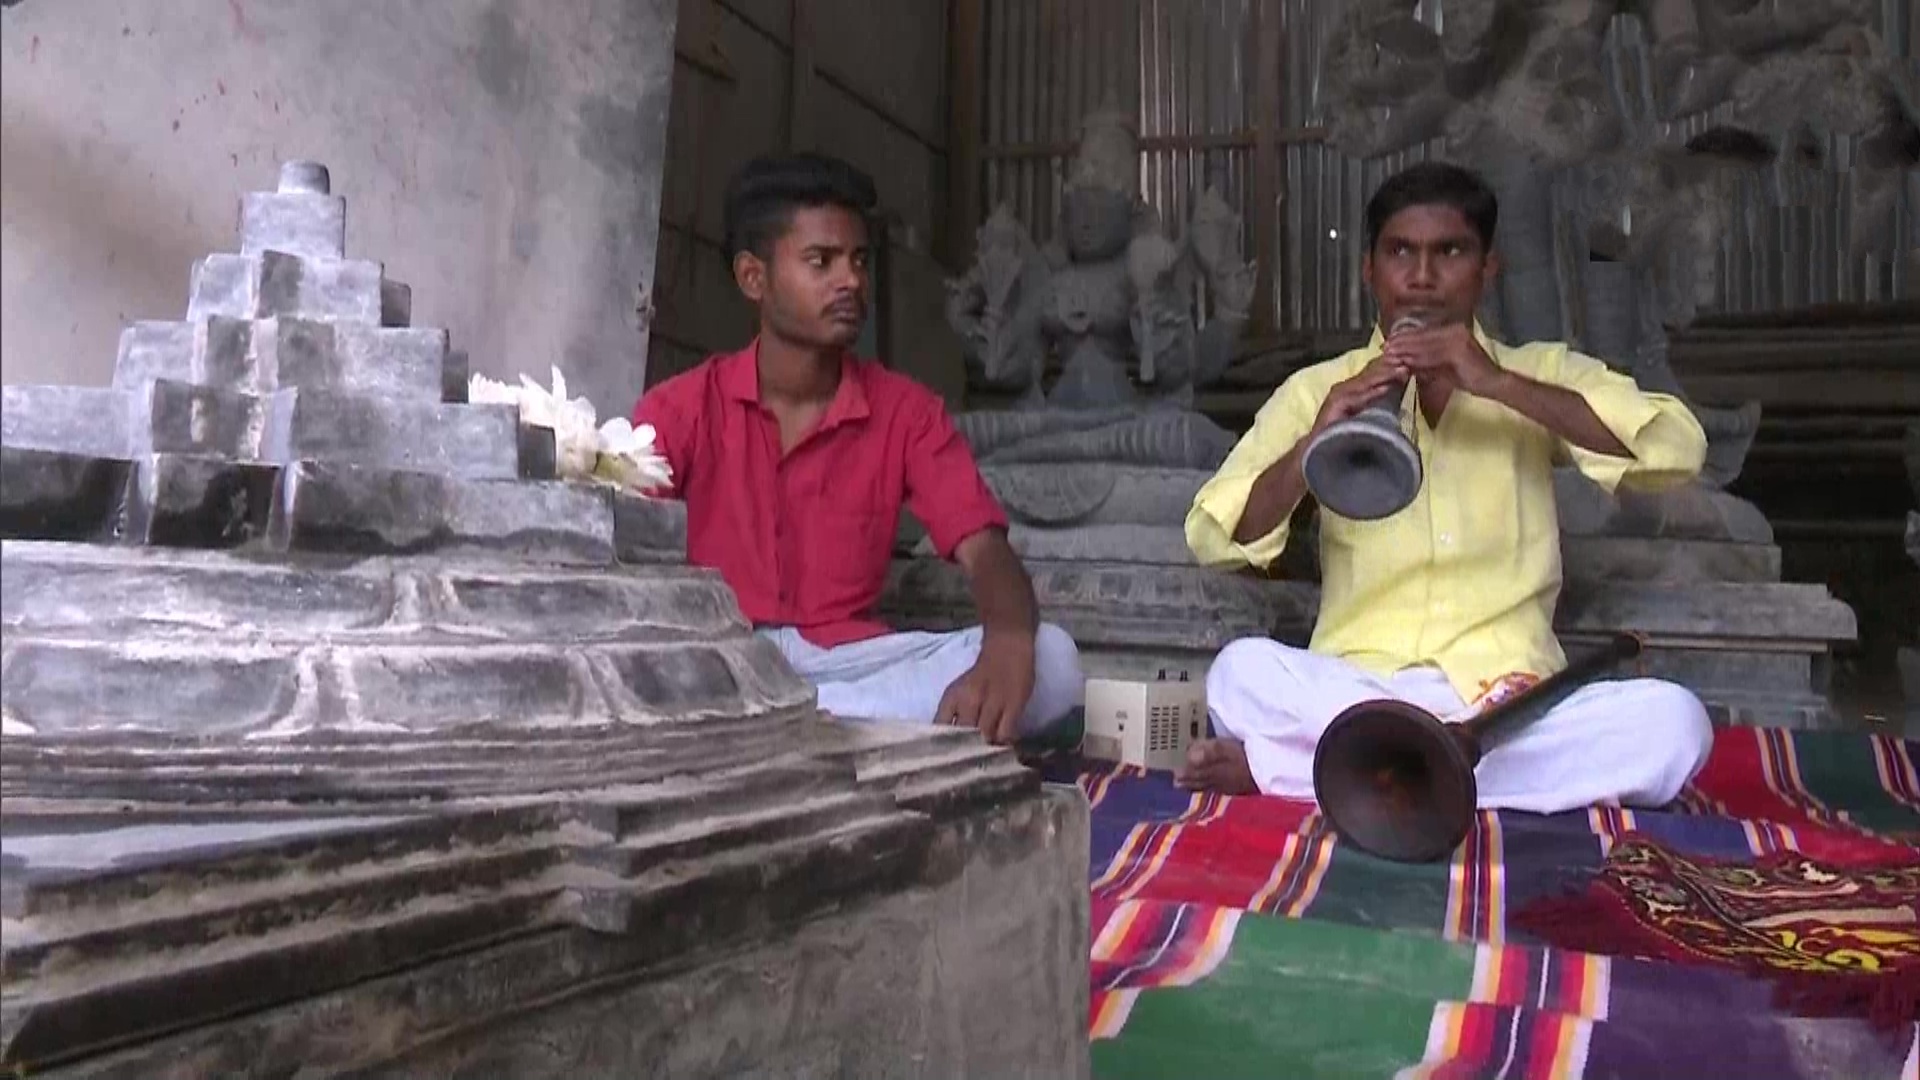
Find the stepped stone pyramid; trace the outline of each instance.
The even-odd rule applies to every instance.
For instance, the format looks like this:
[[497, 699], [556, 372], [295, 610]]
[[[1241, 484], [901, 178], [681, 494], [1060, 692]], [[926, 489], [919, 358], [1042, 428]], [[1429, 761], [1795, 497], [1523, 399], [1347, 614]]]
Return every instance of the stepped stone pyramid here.
[[[466, 404], [467, 363], [444, 329], [411, 327], [409, 287], [385, 278], [381, 264], [344, 257], [345, 200], [330, 194], [327, 169], [314, 163], [285, 165], [277, 192], [247, 195], [243, 205], [241, 253], [210, 255], [195, 265], [185, 321], [137, 323], [124, 330], [111, 388], [7, 386], [0, 440], [14, 460], [5, 510], [8, 534], [70, 539], [113, 537], [138, 543], [224, 548], [267, 538], [274, 550], [384, 552], [465, 547], [595, 564], [613, 561], [615, 502], [645, 517], [622, 532], [628, 562], [671, 551], [677, 545], [672, 511], [573, 485], [503, 482], [552, 480], [556, 471], [552, 431], [519, 425], [512, 406]], [[125, 504], [119, 499], [119, 462], [129, 463]]]
[[[0, 913], [7, 921], [0, 1013], [0, 1071], [52, 1076], [255, 1075], [722, 1075], [756, 1062], [802, 1064], [822, 1044], [883, 1075], [1085, 1075], [1086, 806], [967, 731], [839, 721], [818, 711], [812, 689], [751, 628], [719, 576], [685, 564], [682, 505], [556, 479], [553, 431], [522, 423], [515, 407], [466, 403], [467, 365], [444, 329], [411, 327], [409, 290], [344, 250], [345, 208], [320, 164], [285, 165], [276, 191], [244, 197], [239, 253], [210, 255], [194, 267], [186, 319], [127, 327], [111, 387], [6, 386], [0, 445], [0, 781]], [[735, 1008], [726, 994], [770, 970], [853, 990], [811, 1003], [806, 1018], [689, 1044], [666, 1000]], [[872, 917], [886, 945], [851, 950]], [[970, 910], [977, 895], [997, 896], [991, 919]]]

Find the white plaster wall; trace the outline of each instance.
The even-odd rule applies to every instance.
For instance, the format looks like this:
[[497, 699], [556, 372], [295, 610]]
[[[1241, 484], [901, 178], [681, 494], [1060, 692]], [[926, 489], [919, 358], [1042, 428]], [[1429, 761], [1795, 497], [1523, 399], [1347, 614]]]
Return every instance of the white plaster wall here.
[[23, 0], [0, 15], [0, 380], [105, 384], [121, 327], [130, 320], [181, 318], [193, 260], [211, 251], [237, 250], [237, 202], [244, 191], [271, 189], [280, 160], [312, 157], [332, 168], [334, 192], [348, 200], [348, 256], [384, 261], [389, 276], [412, 285], [415, 324], [446, 326], [480, 372], [545, 374], [555, 362], [604, 414], [626, 412], [644, 384], [647, 333], [634, 308], [654, 272], [676, 6], [673, 0]]

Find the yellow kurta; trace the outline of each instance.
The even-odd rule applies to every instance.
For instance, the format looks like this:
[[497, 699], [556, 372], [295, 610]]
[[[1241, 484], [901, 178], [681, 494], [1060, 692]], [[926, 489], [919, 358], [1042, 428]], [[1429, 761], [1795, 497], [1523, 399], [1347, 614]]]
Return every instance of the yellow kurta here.
[[[1456, 391], [1436, 427], [1429, 426], [1410, 388], [1402, 412], [1412, 418], [1426, 481], [1411, 506], [1387, 519], [1364, 523], [1321, 511], [1322, 602], [1311, 648], [1383, 675], [1426, 663], [1439, 667], [1464, 701], [1473, 702], [1501, 676], [1519, 673], [1548, 676], [1566, 663], [1550, 624], [1563, 579], [1552, 466], [1569, 462], [1610, 492], [1624, 486], [1645, 490], [1681, 485], [1699, 472], [1706, 449], [1705, 433], [1686, 405], [1671, 396], [1646, 392], [1602, 362], [1551, 342], [1510, 347], [1494, 342], [1476, 325], [1476, 337], [1498, 366], [1578, 393], [1633, 456], [1628, 458], [1590, 452], [1561, 439], [1534, 421], [1498, 403]], [[1232, 539], [1255, 480], [1309, 431], [1330, 388], [1357, 373], [1381, 352], [1378, 330], [1368, 346], [1298, 372], [1275, 392], [1214, 477], [1200, 489], [1185, 522], [1186, 541], [1202, 565], [1226, 569], [1270, 566], [1287, 544], [1288, 524], [1243, 546]]]

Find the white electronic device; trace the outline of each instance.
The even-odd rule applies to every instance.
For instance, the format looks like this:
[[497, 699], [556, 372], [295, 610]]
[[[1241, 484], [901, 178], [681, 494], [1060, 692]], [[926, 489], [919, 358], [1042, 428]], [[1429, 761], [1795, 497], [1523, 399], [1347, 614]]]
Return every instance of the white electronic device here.
[[1182, 767], [1190, 744], [1207, 736], [1208, 722], [1203, 683], [1191, 681], [1185, 671], [1171, 677], [1164, 670], [1156, 681], [1091, 678], [1085, 684], [1085, 731], [1081, 751], [1084, 756], [1155, 770], [1172, 770]]

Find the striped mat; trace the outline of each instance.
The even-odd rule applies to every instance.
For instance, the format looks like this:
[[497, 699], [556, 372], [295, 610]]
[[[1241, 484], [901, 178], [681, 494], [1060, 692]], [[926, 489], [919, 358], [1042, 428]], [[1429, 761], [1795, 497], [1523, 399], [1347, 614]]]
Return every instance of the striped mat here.
[[1096, 1078], [1305, 1077], [1697, 1080], [1717, 1076], [1802, 1080], [1920, 1080], [1920, 1023], [1874, 1024], [1855, 1016], [1806, 1015], [1784, 1004], [1773, 983], [1734, 967], [1558, 950], [1515, 928], [1513, 914], [1594, 879], [1624, 837], [1680, 857], [1734, 866], [1796, 851], [1829, 867], [1920, 861], [1920, 744], [1885, 737], [1730, 728], [1720, 730], [1709, 764], [1675, 806], [1660, 812], [1603, 809], [1549, 816], [1490, 811], [1451, 862], [1416, 866], [1381, 861], [1340, 843], [1311, 805], [1266, 798], [1233, 798], [1182, 792], [1163, 774], [1063, 758], [1049, 767], [1055, 778], [1079, 783], [1092, 805], [1092, 1053]]

